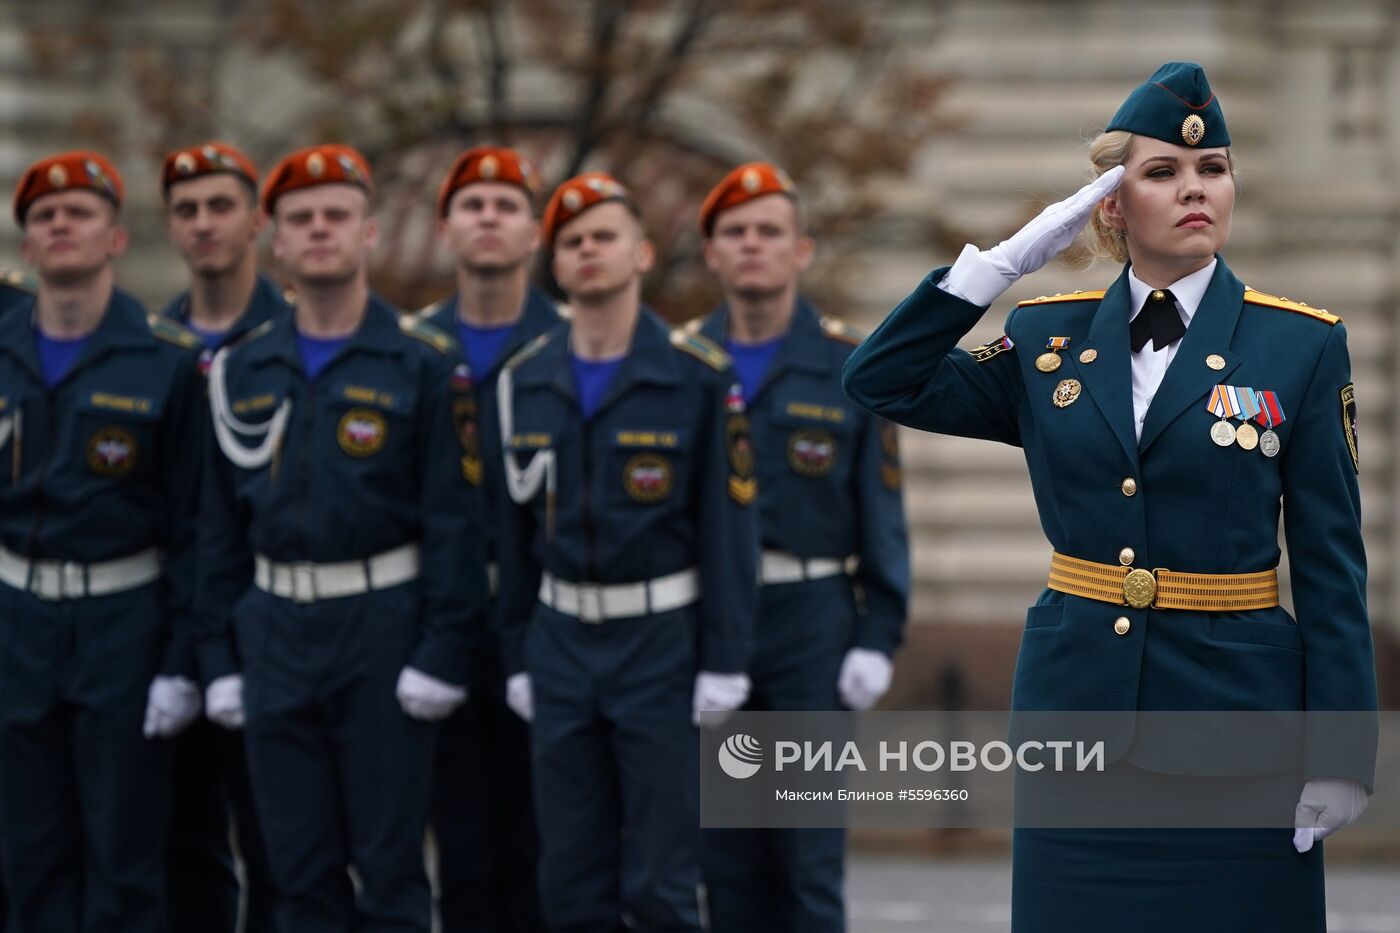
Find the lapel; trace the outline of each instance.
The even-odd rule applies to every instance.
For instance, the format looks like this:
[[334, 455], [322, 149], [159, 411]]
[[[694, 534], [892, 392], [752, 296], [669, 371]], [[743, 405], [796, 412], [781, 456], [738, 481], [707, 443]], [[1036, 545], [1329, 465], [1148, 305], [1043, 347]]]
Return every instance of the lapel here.
[[[1139, 447], [1143, 455], [1168, 425], [1190, 407], [1202, 404], [1211, 387], [1225, 382], [1231, 373], [1241, 363], [1241, 358], [1230, 350], [1234, 331], [1240, 314], [1245, 287], [1231, 272], [1222, 258], [1218, 258], [1217, 266], [1201, 302], [1148, 410]], [[1218, 355], [1226, 361], [1221, 370], [1210, 369], [1205, 362], [1209, 355]], [[1127, 319], [1123, 314], [1123, 330], [1126, 335]]]
[[[1077, 372], [1077, 376], [1109, 424], [1136, 471], [1138, 464], [1138, 446], [1133, 421], [1131, 361], [1128, 327], [1130, 296], [1126, 265], [1123, 272], [1104, 294], [1093, 317], [1084, 345], [1077, 351], [1067, 351], [1064, 355]], [[1078, 353], [1087, 348], [1094, 348], [1098, 354], [1094, 363], [1078, 364]]]

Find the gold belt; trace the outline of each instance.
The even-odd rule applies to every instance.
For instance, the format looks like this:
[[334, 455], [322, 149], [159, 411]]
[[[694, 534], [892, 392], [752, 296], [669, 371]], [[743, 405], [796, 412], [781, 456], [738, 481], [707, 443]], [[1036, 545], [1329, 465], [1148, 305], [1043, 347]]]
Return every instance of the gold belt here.
[[1177, 609], [1214, 612], [1241, 611], [1276, 607], [1278, 603], [1277, 569], [1245, 574], [1203, 574], [1176, 572], [1160, 568], [1150, 570], [1096, 563], [1053, 553], [1048, 583], [1048, 588], [1062, 593], [1133, 608]]

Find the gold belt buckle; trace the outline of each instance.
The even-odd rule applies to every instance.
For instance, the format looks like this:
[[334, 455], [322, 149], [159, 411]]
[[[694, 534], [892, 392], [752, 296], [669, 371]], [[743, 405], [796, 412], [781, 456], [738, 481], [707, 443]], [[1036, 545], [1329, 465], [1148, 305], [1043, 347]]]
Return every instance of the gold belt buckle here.
[[1123, 580], [1123, 592], [1127, 605], [1135, 609], [1145, 609], [1151, 606], [1155, 599], [1157, 592], [1157, 583], [1154, 573], [1148, 570], [1139, 568], [1129, 572]]

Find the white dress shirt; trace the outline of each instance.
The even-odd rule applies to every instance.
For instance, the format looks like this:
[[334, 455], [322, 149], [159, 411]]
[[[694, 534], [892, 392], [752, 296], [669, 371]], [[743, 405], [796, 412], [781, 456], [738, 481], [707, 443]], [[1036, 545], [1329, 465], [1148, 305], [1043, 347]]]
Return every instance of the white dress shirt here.
[[[1181, 342], [1180, 339], [1159, 350], [1155, 350], [1150, 339], [1140, 351], [1131, 353], [1132, 386], [1135, 436], [1140, 440], [1148, 409]], [[1167, 288], [1175, 298], [1179, 313], [1188, 328], [1210, 282], [1218, 260], [1212, 259], [1207, 266], [1173, 283]], [[1128, 278], [1130, 293], [1130, 321], [1140, 313], [1154, 288], [1141, 281], [1129, 267]]]

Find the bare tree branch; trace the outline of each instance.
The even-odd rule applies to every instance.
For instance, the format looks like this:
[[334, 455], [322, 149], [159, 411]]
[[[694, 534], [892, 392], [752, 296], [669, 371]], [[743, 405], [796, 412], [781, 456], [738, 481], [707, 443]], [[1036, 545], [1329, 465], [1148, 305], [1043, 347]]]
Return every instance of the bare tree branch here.
[[616, 41], [631, 4], [630, 0], [597, 0], [594, 10], [593, 35], [587, 66], [588, 87], [578, 114], [573, 153], [563, 174], [564, 178], [572, 177], [580, 172], [588, 157], [602, 141], [603, 107], [616, 75], [614, 53]]

